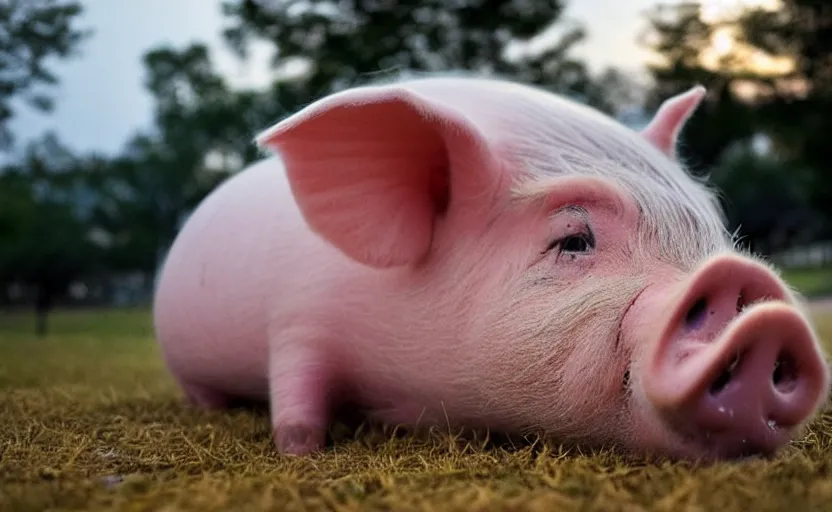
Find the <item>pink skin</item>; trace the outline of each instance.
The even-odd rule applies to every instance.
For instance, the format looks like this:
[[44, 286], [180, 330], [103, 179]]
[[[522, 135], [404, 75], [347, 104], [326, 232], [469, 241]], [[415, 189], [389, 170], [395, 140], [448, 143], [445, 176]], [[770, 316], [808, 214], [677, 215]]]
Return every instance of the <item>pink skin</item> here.
[[[829, 390], [829, 374], [814, 333], [790, 291], [768, 267], [732, 250], [731, 240], [715, 228], [721, 219], [707, 208], [701, 185], [688, 178], [675, 163], [675, 145], [682, 126], [705, 94], [699, 87], [668, 101], [641, 135], [630, 131], [592, 111], [538, 91], [494, 81], [443, 78], [356, 89], [325, 98], [264, 133], [258, 142], [280, 153], [238, 174], [212, 193], [192, 215], [172, 247], [159, 280], [155, 306], [157, 336], [169, 366], [192, 403], [220, 409], [236, 397], [269, 401], [277, 450], [300, 456], [322, 449], [334, 408], [348, 400], [388, 423], [456, 425], [513, 432], [542, 430], [570, 444], [617, 446], [634, 453], [701, 459], [774, 454], [815, 415]], [[741, 358], [724, 388], [714, 387], [739, 351]]]

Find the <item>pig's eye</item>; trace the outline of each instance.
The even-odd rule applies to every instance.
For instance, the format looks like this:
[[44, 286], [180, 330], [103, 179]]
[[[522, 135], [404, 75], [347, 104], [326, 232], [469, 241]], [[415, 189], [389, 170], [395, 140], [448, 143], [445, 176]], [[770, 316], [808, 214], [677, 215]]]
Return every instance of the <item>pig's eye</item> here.
[[595, 248], [595, 239], [591, 232], [586, 233], [575, 234], [557, 239], [551, 242], [546, 252], [557, 249], [559, 254], [570, 254], [585, 253], [589, 252]]
[[589, 236], [581, 234], [583, 235], [571, 236], [567, 237], [561, 240], [560, 245], [560, 251], [563, 253], [580, 253], [587, 252], [592, 249], [592, 242]]

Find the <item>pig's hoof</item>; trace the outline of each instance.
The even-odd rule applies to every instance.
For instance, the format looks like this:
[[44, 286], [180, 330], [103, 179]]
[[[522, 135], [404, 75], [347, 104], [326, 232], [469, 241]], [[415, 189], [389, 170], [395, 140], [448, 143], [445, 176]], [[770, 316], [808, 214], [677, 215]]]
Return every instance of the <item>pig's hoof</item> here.
[[298, 456], [307, 455], [322, 449], [324, 445], [324, 440], [325, 434], [323, 428], [300, 424], [287, 424], [277, 428], [274, 435], [276, 446], [281, 453], [288, 455], [294, 455]]

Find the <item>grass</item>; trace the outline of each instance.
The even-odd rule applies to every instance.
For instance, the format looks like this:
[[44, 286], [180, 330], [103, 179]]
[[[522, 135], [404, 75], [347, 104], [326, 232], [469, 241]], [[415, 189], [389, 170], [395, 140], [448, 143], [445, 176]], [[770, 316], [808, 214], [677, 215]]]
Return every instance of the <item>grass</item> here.
[[[164, 367], [151, 335], [149, 315], [142, 311], [64, 313], [54, 316], [50, 338], [33, 338], [31, 317], [13, 317], [0, 320], [0, 510], [314, 510], [675, 510], [832, 510], [832, 406], [811, 428], [809, 433], [774, 461], [755, 460], [698, 467], [680, 463], [646, 464], [627, 462], [610, 453], [566, 452], [550, 442], [515, 446], [493, 442], [473, 443], [447, 436], [391, 436], [377, 429], [336, 432], [335, 445], [323, 454], [308, 458], [281, 457], [273, 450], [266, 411], [204, 412], [185, 406]], [[832, 341], [832, 316], [820, 316], [817, 321], [823, 337]]]
[[784, 279], [790, 283], [808, 297], [814, 297], [826, 295], [832, 295], [832, 265], [826, 267], [786, 269], [782, 274]]
[[[113, 309], [66, 311], [48, 317], [49, 331], [60, 337], [115, 338], [149, 338], [153, 336], [153, 330], [152, 319], [148, 310], [144, 309], [113, 308]], [[33, 332], [36, 324], [34, 315], [29, 311], [12, 314], [0, 314], [0, 339], [7, 336], [12, 337], [26, 336]]]

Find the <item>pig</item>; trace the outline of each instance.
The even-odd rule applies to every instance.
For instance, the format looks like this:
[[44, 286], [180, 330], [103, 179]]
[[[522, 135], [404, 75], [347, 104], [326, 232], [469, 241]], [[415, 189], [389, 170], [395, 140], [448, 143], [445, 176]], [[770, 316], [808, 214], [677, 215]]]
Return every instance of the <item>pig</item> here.
[[241, 399], [267, 404], [276, 454], [305, 457], [326, 450], [326, 434], [338, 407], [351, 403], [369, 418], [391, 425], [457, 427], [515, 434], [542, 433], [568, 446], [609, 447], [626, 454], [702, 460], [771, 457], [804, 432], [824, 403], [830, 388], [827, 360], [800, 296], [786, 285], [769, 262], [741, 248], [727, 227], [715, 188], [686, 170], [677, 151], [683, 127], [708, 92], [699, 84], [663, 102], [646, 127], [635, 131], [596, 109], [538, 87], [496, 77], [424, 76], [354, 87], [323, 97], [261, 132], [253, 141], [270, 154], [218, 185], [190, 215], [171, 246], [157, 280], [153, 316], [161, 356], [190, 404], [220, 410]]

